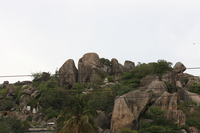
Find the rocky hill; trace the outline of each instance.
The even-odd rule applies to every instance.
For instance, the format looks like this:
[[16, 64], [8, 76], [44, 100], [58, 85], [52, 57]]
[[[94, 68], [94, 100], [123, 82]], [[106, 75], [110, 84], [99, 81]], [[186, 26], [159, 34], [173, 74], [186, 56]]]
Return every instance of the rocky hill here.
[[[73, 60], [74, 59], [68, 59], [53, 76], [52, 74], [46, 72], [38, 73], [33, 74], [33, 81], [28, 81], [18, 82], [14, 84], [10, 84], [6, 80], [0, 87], [0, 110], [2, 116], [15, 115], [22, 120], [26, 120], [33, 127], [46, 127], [45, 123], [52, 122], [54, 123], [59, 113], [68, 103], [74, 96], [80, 95], [84, 95], [85, 100], [88, 104], [87, 108], [98, 110], [98, 115], [95, 120], [99, 133], [117, 133], [121, 130], [131, 129], [142, 133], [149, 132], [181, 132], [179, 133], [191, 132], [196, 133], [200, 128], [200, 109], [199, 105], [200, 101], [200, 78], [183, 72], [187, 69], [181, 62], [177, 62], [172, 68], [171, 63], [164, 60], [160, 60], [146, 64], [146, 63], [135, 65], [135, 63], [131, 61], [125, 61], [123, 65], [119, 64], [116, 58], [110, 60], [103, 58], [99, 58], [98, 54], [94, 53], [88, 53], [78, 60], [78, 67], [77, 69]], [[53, 125], [52, 130], [57, 126]], [[56, 130], [58, 132], [58, 126]]]

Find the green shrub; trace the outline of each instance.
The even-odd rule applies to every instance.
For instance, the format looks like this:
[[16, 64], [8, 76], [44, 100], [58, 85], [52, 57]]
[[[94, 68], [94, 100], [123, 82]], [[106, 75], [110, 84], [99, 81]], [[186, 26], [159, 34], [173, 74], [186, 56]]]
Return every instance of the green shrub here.
[[198, 119], [194, 118], [187, 118], [186, 120], [186, 124], [189, 126], [195, 126], [193, 127], [199, 128], [200, 126], [200, 121]]
[[195, 83], [191, 84], [188, 88], [188, 91], [195, 93], [200, 94], [200, 83]]

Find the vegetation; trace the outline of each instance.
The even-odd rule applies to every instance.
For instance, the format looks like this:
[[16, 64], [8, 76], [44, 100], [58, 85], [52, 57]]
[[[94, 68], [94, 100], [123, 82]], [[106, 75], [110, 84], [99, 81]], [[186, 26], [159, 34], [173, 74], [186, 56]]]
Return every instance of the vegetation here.
[[62, 110], [58, 118], [58, 126], [59, 128], [57, 129], [58, 131], [60, 127], [62, 129], [60, 129], [59, 133], [95, 133], [94, 119], [97, 115], [97, 112], [93, 110], [88, 109], [86, 110], [87, 103], [86, 105], [86, 103], [82, 97], [75, 97], [68, 105], [64, 110]]
[[174, 133], [178, 131], [179, 130], [178, 125], [166, 119], [164, 116], [165, 111], [161, 110], [160, 111], [160, 107], [149, 107], [149, 112], [145, 117], [145, 119], [150, 119], [153, 121], [149, 122], [144, 120], [143, 122], [142, 120], [141, 126], [139, 132], [140, 133]]
[[21, 133], [25, 131], [23, 130], [27, 130], [30, 126], [28, 122], [27, 121], [23, 121], [19, 120], [16, 116], [9, 116], [7, 117], [1, 117], [0, 120], [0, 125], [1, 133]]
[[195, 82], [188, 87], [188, 91], [195, 93], [200, 94], [200, 82], [198, 83]]

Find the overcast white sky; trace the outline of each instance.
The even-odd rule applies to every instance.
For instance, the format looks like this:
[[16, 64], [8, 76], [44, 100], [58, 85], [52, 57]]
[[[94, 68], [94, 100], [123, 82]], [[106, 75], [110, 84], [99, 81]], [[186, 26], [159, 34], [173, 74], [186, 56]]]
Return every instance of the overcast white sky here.
[[[136, 63], [140, 62], [143, 63], [155, 62], [161, 58], [174, 64], [180, 61], [188, 68], [195, 67], [200, 67], [200, 0], [112, 0], [0, 0], [0, 76], [9, 75], [28, 75], [32, 73], [43, 71], [54, 73], [57, 68], [59, 69], [66, 60], [73, 59], [77, 65], [79, 59], [86, 53], [90, 52], [94, 52], [98, 54], [101, 59], [103, 57], [109, 59], [116, 58], [122, 65], [126, 59]], [[32, 79], [28, 77], [21, 78], [17, 77], [16, 78], [0, 77], [0, 83], [6, 80], [13, 82]], [[196, 76], [200, 76], [200, 69], [188, 70], [186, 72]]]

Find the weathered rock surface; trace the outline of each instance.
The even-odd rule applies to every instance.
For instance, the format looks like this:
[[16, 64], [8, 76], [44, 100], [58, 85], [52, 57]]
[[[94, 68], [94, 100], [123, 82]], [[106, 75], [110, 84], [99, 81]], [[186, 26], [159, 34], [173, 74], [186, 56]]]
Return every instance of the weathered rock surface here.
[[186, 69], [186, 67], [184, 66], [185, 65], [180, 62], [177, 62], [173, 68], [173, 69], [179, 73], [183, 73]]
[[124, 71], [133, 70], [135, 67], [135, 63], [131, 61], [126, 60], [124, 63]]
[[146, 86], [150, 85], [153, 81], [158, 81], [159, 79], [157, 75], [149, 75], [141, 79], [140, 86], [143, 87], [141, 86]]
[[36, 88], [31, 86], [30, 87], [22, 91], [22, 94], [25, 94], [30, 95], [34, 93], [35, 90], [36, 92]]
[[14, 96], [15, 94], [15, 89], [14, 91], [15, 86], [12, 84], [8, 84], [10, 85], [7, 85], [6, 89], [7, 87], [7, 95], [5, 96]]
[[113, 58], [111, 61], [111, 76], [112, 74], [115, 78], [115, 81], [117, 81], [121, 78], [123, 69], [119, 64], [117, 59]]
[[40, 96], [40, 92], [38, 91], [33, 91], [35, 92], [31, 94], [31, 98], [32, 97], [36, 98]]
[[189, 132], [192, 133], [199, 133], [197, 128], [192, 126], [188, 128]]
[[172, 94], [165, 91], [155, 102], [152, 106], [157, 106], [161, 107], [161, 110], [168, 110], [169, 108], [169, 104], [172, 97]]
[[185, 129], [183, 129], [178, 132], [179, 133], [187, 133]]
[[99, 127], [104, 130], [107, 129], [111, 128], [110, 127], [110, 120], [108, 116], [102, 111], [98, 110], [97, 112], [98, 114], [95, 120], [95, 122], [97, 125]]
[[33, 83], [30, 81], [20, 81], [22, 82], [19, 81], [13, 84], [16, 86], [20, 86], [27, 85], [31, 85]]
[[130, 92], [117, 98], [115, 101], [112, 117], [111, 122], [111, 133], [117, 133], [118, 130], [124, 128], [128, 128], [133, 129], [137, 128], [138, 124], [138, 119], [140, 115], [145, 109], [151, 98], [151, 95], [148, 93], [140, 91], [132, 91], [134, 92]]
[[32, 121], [35, 122], [40, 122], [44, 120], [45, 116], [45, 114], [39, 113], [41, 114], [37, 114], [32, 117]]
[[148, 87], [146, 91], [147, 92], [152, 91], [156, 94], [156, 98], [157, 97], [161, 96], [164, 92], [168, 90], [167, 87], [164, 82], [160, 81], [155, 81], [151, 82], [151, 83]]
[[63, 64], [59, 70], [59, 80], [60, 86], [69, 85], [72, 87], [78, 80], [78, 71], [75, 65], [74, 60], [70, 59], [68, 60]]
[[166, 72], [168, 73], [164, 74], [161, 80], [165, 82], [167, 82], [171, 83], [174, 88], [173, 92], [177, 92], [176, 91], [175, 87], [177, 79], [177, 74], [179, 74], [175, 71], [169, 71], [171, 72]]
[[80, 60], [79, 58], [78, 67], [78, 82], [81, 83], [93, 83], [98, 80], [99, 80], [100, 76], [101, 68], [100, 70], [101, 66], [101, 63], [99, 57], [96, 53], [88, 53], [84, 55], [83, 56]]
[[50, 73], [46, 72], [42, 72], [42, 81], [48, 81], [50, 78]]
[[22, 96], [21, 94], [20, 101], [20, 107], [22, 107], [22, 108], [27, 105], [27, 101], [31, 100], [30, 99], [30, 95], [24, 94]]

